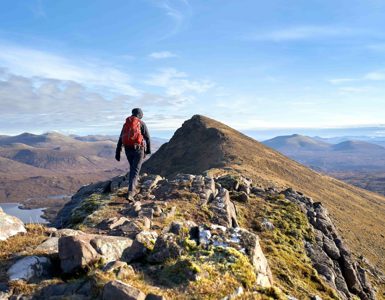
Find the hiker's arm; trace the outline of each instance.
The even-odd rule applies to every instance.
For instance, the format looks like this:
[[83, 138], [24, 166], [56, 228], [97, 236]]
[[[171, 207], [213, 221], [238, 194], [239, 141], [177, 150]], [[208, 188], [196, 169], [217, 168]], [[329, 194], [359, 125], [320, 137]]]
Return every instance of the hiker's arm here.
[[141, 122], [141, 128], [142, 134], [146, 142], [146, 154], [151, 154], [151, 144], [149, 132], [147, 127], [145, 123], [143, 122]]
[[116, 153], [115, 157], [117, 161], [120, 161], [120, 155], [122, 148], [122, 140], [123, 128], [122, 128], [119, 138], [116, 149]]

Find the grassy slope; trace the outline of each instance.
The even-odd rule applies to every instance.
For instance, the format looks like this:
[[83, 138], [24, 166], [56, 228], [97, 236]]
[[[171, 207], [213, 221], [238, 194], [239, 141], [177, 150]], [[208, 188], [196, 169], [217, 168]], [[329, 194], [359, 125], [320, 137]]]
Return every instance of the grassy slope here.
[[[356, 254], [363, 254], [374, 264], [385, 271], [385, 262], [383, 258], [385, 254], [385, 237], [381, 235], [385, 230], [385, 198], [381, 196], [352, 186], [327, 176], [317, 173], [227, 126], [214, 120], [200, 116], [196, 116], [191, 120], [186, 122], [183, 128], [179, 129], [168, 145], [164, 145], [145, 165], [146, 170], [158, 172], [172, 176], [176, 171], [198, 173], [209, 167], [230, 167], [253, 178], [255, 183], [266, 186], [275, 185], [279, 187], [292, 187], [324, 203], [330, 212], [334, 222], [347, 243]], [[200, 148], [202, 154], [197, 159], [188, 153], [201, 152], [191, 148]], [[196, 143], [200, 137], [208, 140], [201, 143]], [[210, 159], [216, 154], [217, 158], [212, 165]], [[184, 160], [189, 164], [186, 168], [181, 167]], [[206, 159], [206, 162], [193, 163], [198, 160]], [[170, 154], [171, 143], [174, 152]], [[189, 151], [181, 150], [185, 146]]]

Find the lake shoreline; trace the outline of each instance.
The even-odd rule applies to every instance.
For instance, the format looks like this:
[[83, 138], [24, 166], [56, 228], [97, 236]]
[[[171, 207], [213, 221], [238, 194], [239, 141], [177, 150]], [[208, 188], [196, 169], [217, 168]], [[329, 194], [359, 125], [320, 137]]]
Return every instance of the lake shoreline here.
[[44, 224], [48, 224], [49, 222], [50, 221], [45, 218], [44, 217], [44, 212], [45, 208], [39, 208], [23, 209], [23, 204], [21, 203], [0, 203], [0, 206], [5, 213], [14, 216], [18, 218], [26, 224], [33, 223]]

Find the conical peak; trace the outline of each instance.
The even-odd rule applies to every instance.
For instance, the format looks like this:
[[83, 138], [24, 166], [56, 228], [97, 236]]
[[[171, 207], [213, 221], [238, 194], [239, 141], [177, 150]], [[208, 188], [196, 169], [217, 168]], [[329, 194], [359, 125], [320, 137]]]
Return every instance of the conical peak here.
[[189, 120], [187, 120], [183, 123], [182, 128], [185, 127], [195, 126], [210, 127], [215, 127], [215, 123], [217, 123], [217, 125], [220, 125], [221, 123], [202, 115], [196, 114], [197, 115], [193, 115]]

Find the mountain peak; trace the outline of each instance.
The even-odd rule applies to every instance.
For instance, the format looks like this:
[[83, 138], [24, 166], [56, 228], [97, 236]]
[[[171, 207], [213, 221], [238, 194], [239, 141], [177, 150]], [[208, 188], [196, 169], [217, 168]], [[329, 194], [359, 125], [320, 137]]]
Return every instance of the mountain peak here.
[[225, 139], [225, 135], [221, 130], [225, 125], [202, 115], [194, 115], [192, 118], [184, 122], [181, 128], [177, 130], [169, 142], [162, 145], [158, 151], [144, 164], [143, 168], [146, 172], [153, 173], [158, 173], [164, 176], [173, 176], [180, 172], [191, 173], [200, 173], [211, 168], [224, 167], [225, 161], [223, 146]]

